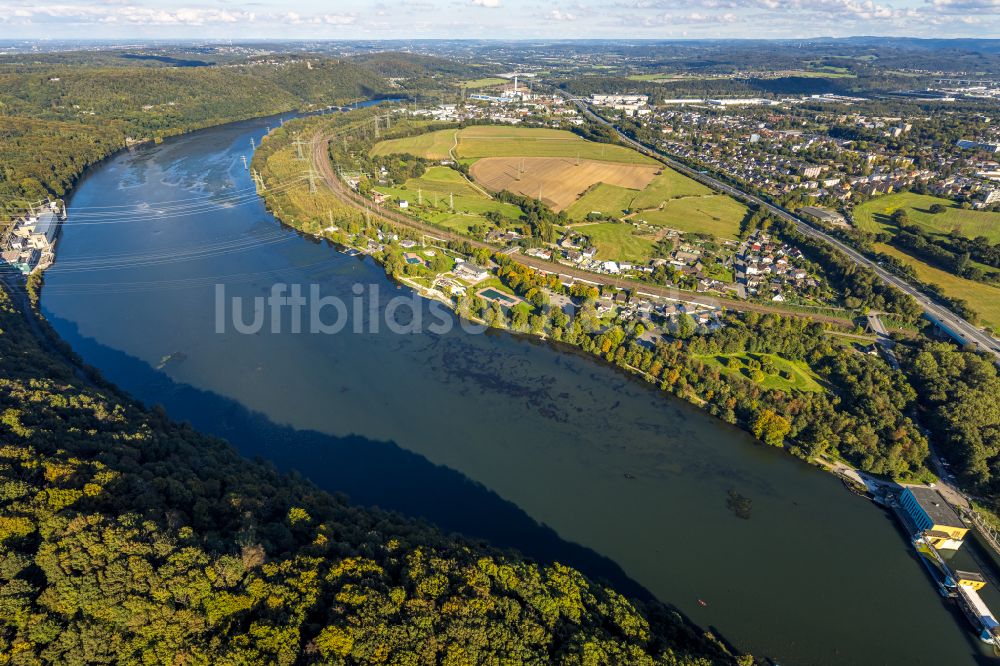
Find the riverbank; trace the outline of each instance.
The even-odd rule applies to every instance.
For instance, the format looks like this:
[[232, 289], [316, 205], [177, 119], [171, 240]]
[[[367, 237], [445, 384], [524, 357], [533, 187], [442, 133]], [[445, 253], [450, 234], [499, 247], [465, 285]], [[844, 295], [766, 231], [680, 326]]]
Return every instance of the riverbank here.
[[[714, 331], [727, 325], [726, 321], [757, 322], [757, 315], [737, 315], [691, 302], [685, 293], [662, 296], [643, 293], [641, 298], [663, 303], [675, 316], [651, 332], [645, 316], [639, 329], [634, 305], [620, 305], [631, 300], [624, 288], [604, 286], [606, 301], [589, 301], [605, 312], [589, 313], [598, 332], [580, 331], [566, 336], [572, 326], [549, 321], [556, 308], [542, 309], [541, 316], [518, 311], [529, 307], [524, 294], [506, 285], [508, 278], [524, 285], [536, 285], [544, 294], [542, 300], [566, 302], [565, 293], [581, 286], [591, 290], [596, 284], [564, 273], [559, 264], [532, 262], [520, 255], [512, 256], [441, 232], [439, 239], [428, 230], [410, 228], [416, 224], [399, 224], [393, 214], [369, 203], [366, 207], [353, 200], [356, 194], [338, 192], [344, 188], [330, 172], [324, 148], [329, 137], [322, 124], [309, 123], [304, 131], [317, 133], [312, 145], [314, 162], [330, 188], [304, 194], [261, 192], [272, 213], [285, 224], [312, 236], [338, 242], [376, 257], [397, 280], [404, 277], [411, 286], [444, 303], [461, 316], [469, 317], [471, 300], [479, 318], [500, 329], [552, 339], [574, 345], [627, 371], [732, 423], [737, 423], [768, 443], [782, 445], [784, 437], [773, 433], [784, 429], [783, 416], [746, 412], [733, 414], [731, 405], [710, 404], [714, 390], [690, 386], [691, 370], [714, 375], [714, 369], [694, 358], [684, 361], [694, 368], [681, 368], [690, 381], [678, 383], [679, 374], [663, 375], [660, 370], [670, 368], [672, 363], [656, 361], [653, 373], [647, 352], [645, 363], [635, 357], [635, 343], [659, 357], [663, 343], [679, 350], [688, 345], [687, 335], [678, 335], [676, 327], [693, 313]], [[464, 261], [488, 263], [489, 280], [473, 283], [441, 270], [424, 271], [422, 267], [431, 263], [414, 259], [398, 260], [403, 241], [418, 249], [430, 247], [449, 252]], [[294, 159], [286, 160], [288, 133], [273, 134], [255, 155], [254, 164], [273, 188], [280, 187], [294, 171]], [[472, 297], [472, 284], [494, 285], [518, 304], [510, 307], [482, 300], [478, 285]], [[764, 375], [766, 383], [752, 382], [771, 396], [774, 388], [784, 391], [786, 396], [796, 393], [790, 381]], [[800, 457], [810, 458], [812, 443], [790, 439], [787, 447]], [[613, 339], [596, 335], [602, 331], [619, 331]], [[739, 392], [749, 389], [742, 379], [734, 384]], [[578, 297], [572, 309], [579, 314], [583, 299]], [[615, 312], [625, 312], [630, 319], [615, 319]], [[391, 239], [380, 229], [392, 229]], [[919, 465], [910, 471], [922, 475]], [[911, 429], [905, 420], [898, 425]], [[447, 288], [435, 289], [439, 282]], [[849, 350], [851, 342], [841, 344]]]
[[[59, 333], [106, 376], [148, 405], [162, 404], [170, 415], [238, 444], [245, 455], [273, 461], [363, 505], [379, 505], [544, 561], [562, 561], [630, 592], [640, 585], [657, 598], [674, 602], [694, 621], [754, 653], [772, 655], [781, 662], [831, 666], [845, 655], [912, 662], [966, 652], [965, 637], [922, 582], [923, 573], [878, 511], [843, 492], [842, 484], [770, 447], [755, 446], [745, 434], [684, 401], [669, 400], [647, 382], [575, 347], [504, 332], [397, 335], [392, 333], [327, 335], [214, 335], [213, 283], [226, 282], [228, 294], [251, 299], [273, 284], [318, 284], [324, 294], [349, 295], [357, 283], [418, 304], [427, 313], [442, 308], [397, 289], [373, 259], [334, 252], [329, 244], [280, 226], [255, 197], [244, 205], [164, 220], [152, 216], [130, 224], [66, 225], [58, 264], [48, 273], [41, 306]], [[252, 187], [238, 157], [265, 128], [250, 124], [221, 129], [206, 137], [182, 137], [122, 158], [92, 174], [74, 197], [74, 205], [132, 207], [136, 202], [180, 200], [193, 185], [207, 195]], [[79, 273], [74, 266], [109, 252], [122, 256], [170, 255], [166, 264], [133, 263]], [[855, 629], [879, 624], [896, 633], [896, 618], [920, 636], [903, 646]], [[194, 260], [193, 250], [236, 238], [250, 240], [253, 247]], [[858, 608], [856, 601], [875, 586], [907, 610], [890, 612], [878, 599]], [[730, 490], [753, 503], [746, 519], [730, 509]], [[851, 525], [852, 542], [829, 541], [830, 525]], [[850, 580], [811, 577], [816, 570], [851, 570]], [[154, 371], [165, 355], [177, 352], [187, 357]], [[811, 582], [805, 586], [786, 587], [788, 577]], [[678, 549], [677, 533], [693, 537]]]

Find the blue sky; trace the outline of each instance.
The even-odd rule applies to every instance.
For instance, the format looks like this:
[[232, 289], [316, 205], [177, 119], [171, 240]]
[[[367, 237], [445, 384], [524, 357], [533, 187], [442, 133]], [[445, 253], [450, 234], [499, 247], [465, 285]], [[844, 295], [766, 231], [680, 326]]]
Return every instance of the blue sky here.
[[1000, 0], [686, 0], [356, 0], [299, 0], [294, 2], [213, 0], [167, 2], [163, 0], [62, 0], [57, 2], [0, 0], [0, 38], [50, 37], [57, 39], [90, 38], [315, 38], [338, 39], [453, 38], [684, 38], [717, 37], [786, 38], [862, 35], [898, 35], [925, 37], [1000, 37]]

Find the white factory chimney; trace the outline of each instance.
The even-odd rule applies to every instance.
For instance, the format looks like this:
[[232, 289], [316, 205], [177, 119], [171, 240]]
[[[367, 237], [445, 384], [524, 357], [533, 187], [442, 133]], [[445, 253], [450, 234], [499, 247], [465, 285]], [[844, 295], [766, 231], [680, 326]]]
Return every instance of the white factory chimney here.
[[518, 80], [518, 76], [515, 74], [514, 78], [513, 91], [513, 95], [517, 95]]

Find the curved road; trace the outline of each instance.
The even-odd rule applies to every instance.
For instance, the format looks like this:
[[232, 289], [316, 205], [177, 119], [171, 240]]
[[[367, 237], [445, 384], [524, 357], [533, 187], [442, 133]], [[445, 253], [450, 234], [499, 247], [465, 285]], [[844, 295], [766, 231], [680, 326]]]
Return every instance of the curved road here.
[[[512, 260], [540, 271], [567, 276], [594, 284], [603, 284], [694, 304], [744, 311], [753, 311], [811, 318], [818, 321], [845, 326], [853, 326], [850, 318], [817, 314], [728, 298], [702, 295], [674, 288], [609, 276], [521, 254], [511, 256]], [[328, 144], [334, 135], [319, 133], [311, 141], [313, 166], [333, 193], [343, 201], [359, 208], [370, 211], [394, 224], [410, 228], [438, 240], [468, 243], [471, 247], [484, 248], [496, 253], [498, 248], [490, 244], [422, 222], [391, 209], [376, 207], [373, 203], [345, 185], [337, 176], [328, 157]]]
[[924, 310], [928, 317], [959, 342], [976, 346], [979, 350], [990, 352], [1000, 362], [1000, 343], [980, 329], [947, 308], [939, 304], [910, 283], [884, 269], [877, 263], [836, 238], [812, 226], [783, 208], [774, 205], [757, 196], [735, 188], [708, 175], [697, 171], [658, 151], [654, 150], [622, 133], [615, 125], [593, 112], [587, 103], [579, 99], [571, 99], [588, 119], [612, 129], [622, 141], [642, 153], [660, 160], [674, 169], [695, 180], [738, 199], [755, 204], [774, 215], [795, 224], [798, 231], [804, 235], [819, 239], [832, 245], [845, 254], [855, 262], [871, 269], [885, 282], [914, 298]]

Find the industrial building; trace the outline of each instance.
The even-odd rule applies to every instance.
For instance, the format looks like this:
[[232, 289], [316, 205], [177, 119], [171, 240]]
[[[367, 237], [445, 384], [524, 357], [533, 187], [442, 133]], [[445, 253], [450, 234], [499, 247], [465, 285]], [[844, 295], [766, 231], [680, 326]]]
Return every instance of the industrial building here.
[[922, 535], [937, 550], [956, 550], [960, 548], [968, 529], [957, 514], [938, 491], [930, 487], [908, 486], [902, 493], [899, 500], [900, 506], [915, 526], [918, 534]]
[[54, 247], [59, 225], [58, 204], [53, 203], [16, 221], [7, 238], [6, 245], [0, 254], [5, 262], [27, 275], [37, 268], [44, 269], [54, 260]]

